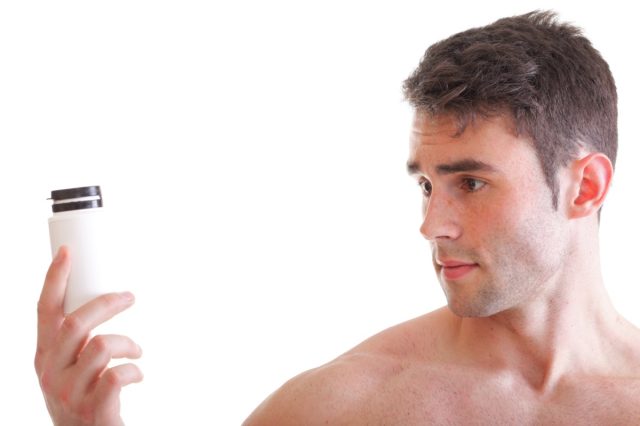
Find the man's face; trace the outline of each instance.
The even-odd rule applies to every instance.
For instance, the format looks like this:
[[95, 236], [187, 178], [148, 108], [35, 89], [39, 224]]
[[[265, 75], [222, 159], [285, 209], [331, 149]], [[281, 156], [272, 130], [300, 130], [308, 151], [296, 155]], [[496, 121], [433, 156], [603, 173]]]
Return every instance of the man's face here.
[[456, 136], [456, 122], [449, 116], [431, 117], [417, 112], [414, 119], [408, 171], [417, 178], [424, 196], [422, 233], [431, 243], [434, 266], [451, 310], [461, 316], [487, 316], [521, 306], [560, 279], [563, 263], [568, 251], [566, 218], [552, 206], [551, 191], [547, 185], [534, 149], [526, 139], [515, 135], [511, 121], [503, 117], [475, 120], [461, 135]]

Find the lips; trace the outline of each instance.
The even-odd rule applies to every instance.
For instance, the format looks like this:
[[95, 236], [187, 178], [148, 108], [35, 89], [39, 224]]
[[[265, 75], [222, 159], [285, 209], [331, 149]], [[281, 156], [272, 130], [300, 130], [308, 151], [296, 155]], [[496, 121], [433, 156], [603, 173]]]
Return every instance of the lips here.
[[456, 280], [462, 278], [471, 272], [478, 267], [478, 264], [474, 263], [467, 262], [455, 260], [437, 260], [437, 264], [442, 268], [442, 273], [446, 279], [451, 280]]

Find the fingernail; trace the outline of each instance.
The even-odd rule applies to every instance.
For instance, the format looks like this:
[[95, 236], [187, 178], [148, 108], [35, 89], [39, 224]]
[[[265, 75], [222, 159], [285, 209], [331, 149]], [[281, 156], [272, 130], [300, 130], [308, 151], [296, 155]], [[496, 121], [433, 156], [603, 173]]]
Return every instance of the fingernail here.
[[134, 295], [130, 292], [123, 292], [119, 294], [123, 299], [129, 302], [133, 302], [135, 299]]

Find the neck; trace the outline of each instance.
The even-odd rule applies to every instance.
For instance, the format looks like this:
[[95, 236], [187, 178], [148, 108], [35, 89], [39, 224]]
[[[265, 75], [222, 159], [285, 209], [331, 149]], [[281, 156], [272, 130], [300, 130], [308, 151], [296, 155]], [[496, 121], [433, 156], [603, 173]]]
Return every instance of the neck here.
[[546, 283], [540, 293], [533, 296], [523, 304], [485, 318], [458, 318], [458, 343], [467, 349], [465, 353], [472, 354], [476, 361], [487, 367], [515, 374], [528, 383], [531, 388], [540, 393], [546, 393], [553, 389], [561, 378], [573, 374], [613, 375], [612, 366], [620, 366], [621, 354], [626, 352], [620, 346], [621, 338], [630, 332], [630, 326], [616, 312], [605, 290], [600, 271], [598, 250], [587, 251], [584, 247], [597, 247], [592, 240], [589, 245], [578, 246], [572, 255], [570, 264]]

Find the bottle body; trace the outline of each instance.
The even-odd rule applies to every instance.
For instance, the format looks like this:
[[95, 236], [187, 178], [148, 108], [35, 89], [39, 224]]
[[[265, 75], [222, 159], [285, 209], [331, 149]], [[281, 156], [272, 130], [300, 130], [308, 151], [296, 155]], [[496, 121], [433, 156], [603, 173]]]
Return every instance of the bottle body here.
[[52, 255], [56, 254], [61, 245], [67, 246], [71, 260], [71, 268], [64, 300], [64, 314], [70, 313], [96, 297], [110, 291], [105, 282], [103, 263], [105, 256], [106, 231], [105, 214], [101, 205], [90, 208], [75, 209], [71, 208], [56, 212], [56, 201], [54, 197], [54, 213], [49, 219], [49, 227]]

